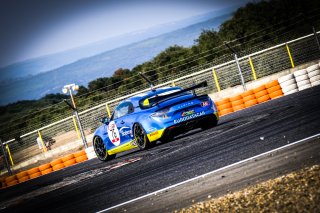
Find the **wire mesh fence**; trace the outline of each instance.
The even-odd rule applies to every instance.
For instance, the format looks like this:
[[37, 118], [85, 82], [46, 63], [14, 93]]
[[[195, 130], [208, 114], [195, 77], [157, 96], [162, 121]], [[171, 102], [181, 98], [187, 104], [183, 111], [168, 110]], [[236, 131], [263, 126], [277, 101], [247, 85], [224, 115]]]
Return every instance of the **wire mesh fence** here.
[[[24, 128], [22, 123], [17, 125], [15, 130], [1, 136], [6, 139], [6, 143], [12, 159], [12, 164], [18, 164], [31, 159], [35, 161], [47, 159], [44, 148], [39, 147], [37, 140], [39, 136], [43, 137], [45, 142], [52, 141], [49, 152], [59, 147], [65, 147], [66, 153], [69, 149], [69, 145], [76, 142], [81, 145], [81, 138], [78, 131], [79, 127], [72, 114], [72, 111], [60, 103], [55, 106], [55, 110], [61, 111], [61, 115], [55, 121], [49, 125], [45, 122], [40, 126]], [[245, 82], [254, 81], [255, 77], [260, 78], [293, 67], [289, 54], [291, 54], [294, 65], [299, 65], [320, 58], [320, 50], [313, 33], [306, 36], [290, 41], [287, 40], [283, 43], [272, 46], [267, 41], [262, 46], [268, 49], [263, 49], [255, 47], [250, 51], [246, 50], [247, 55], [243, 55], [243, 52], [239, 52], [240, 57], [239, 62]], [[161, 73], [149, 73], [149, 77], [157, 75], [156, 87], [169, 86], [175, 86], [186, 87], [200, 82], [206, 80], [208, 84], [208, 88], [203, 88], [196, 92], [199, 94], [212, 93], [241, 84], [241, 80], [238, 68], [233, 55], [227, 51], [227, 47], [222, 47], [218, 50], [226, 52], [223, 56], [213, 57], [211, 62], [189, 67], [189, 63], [184, 70], [176, 71], [170, 68], [166, 69]], [[90, 136], [100, 124], [99, 120], [104, 117], [108, 116], [121, 101], [128, 97], [140, 92], [148, 90], [149, 85], [136, 76], [134, 76], [135, 80], [130, 83], [129, 89], [113, 89], [109, 90], [105, 88], [105, 92], [87, 98], [95, 100], [95, 105], [83, 107], [79, 107], [79, 115], [86, 137]], [[3, 162], [0, 160], [0, 169], [3, 169]]]

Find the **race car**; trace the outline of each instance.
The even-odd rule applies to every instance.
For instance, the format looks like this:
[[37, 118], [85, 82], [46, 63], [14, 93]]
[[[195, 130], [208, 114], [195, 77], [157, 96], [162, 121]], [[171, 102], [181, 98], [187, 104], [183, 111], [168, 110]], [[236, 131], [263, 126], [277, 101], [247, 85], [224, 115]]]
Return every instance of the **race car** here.
[[176, 136], [196, 128], [208, 129], [217, 125], [219, 118], [216, 106], [208, 95], [196, 95], [195, 89], [208, 86], [206, 81], [186, 89], [179, 87], [166, 87], [155, 89], [151, 89], [151, 91], [133, 96], [121, 102], [115, 109], [110, 119], [106, 117], [101, 120], [103, 124], [95, 131], [93, 139], [93, 145], [96, 155], [100, 160], [105, 161], [115, 158], [117, 153], [126, 151], [137, 147], [143, 150], [153, 147], [158, 140], [164, 143], [172, 140]]

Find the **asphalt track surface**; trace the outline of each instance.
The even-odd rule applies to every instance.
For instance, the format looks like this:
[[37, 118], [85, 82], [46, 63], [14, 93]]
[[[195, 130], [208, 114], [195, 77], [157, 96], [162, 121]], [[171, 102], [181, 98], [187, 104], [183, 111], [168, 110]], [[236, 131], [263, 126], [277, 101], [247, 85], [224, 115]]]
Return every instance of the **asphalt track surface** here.
[[[0, 191], [0, 211], [7, 212], [27, 212], [31, 211], [44, 212], [96, 212], [164, 188], [240, 161], [283, 146], [316, 134], [320, 132], [320, 86], [261, 104], [229, 115], [222, 117], [217, 127], [206, 131], [196, 130], [180, 136], [170, 143], [160, 144], [148, 151], [134, 151], [120, 155], [114, 160], [107, 162], [101, 162], [95, 159], [20, 184]], [[275, 177], [307, 165], [319, 163], [319, 157], [310, 156], [309, 160], [281, 168], [280, 172], [275, 172], [256, 178], [255, 183], [270, 177]], [[249, 183], [244, 183], [235, 187], [220, 189], [220, 195], [239, 188], [244, 187]], [[167, 209], [165, 205], [161, 207], [161, 212], [181, 207], [183, 201]], [[294, 152], [298, 157], [299, 153]]]

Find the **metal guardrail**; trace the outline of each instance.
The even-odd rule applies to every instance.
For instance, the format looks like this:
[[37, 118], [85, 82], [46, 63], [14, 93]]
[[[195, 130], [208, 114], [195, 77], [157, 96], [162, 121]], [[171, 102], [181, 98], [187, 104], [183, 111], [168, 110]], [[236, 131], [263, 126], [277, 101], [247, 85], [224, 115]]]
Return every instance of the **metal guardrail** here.
[[[308, 34], [308, 35], [279, 44], [238, 58], [239, 62], [245, 82], [251, 81], [295, 66], [301, 64], [320, 58], [320, 50], [314, 39], [314, 34]], [[208, 67], [194, 72], [195, 68], [191, 68], [171, 76], [171, 80], [166, 77], [159, 80], [155, 88], [174, 85], [182, 87], [205, 80], [208, 82], [208, 89], [203, 89], [199, 90], [200, 93], [215, 92], [234, 86], [242, 84], [240, 78], [235, 60], [229, 60], [223, 63], [215, 65], [211, 63], [199, 66], [202, 68]], [[12, 164], [24, 161], [35, 155], [42, 153], [44, 150], [38, 148], [36, 137], [43, 135], [53, 138], [58, 142], [52, 146], [60, 146], [66, 143], [80, 139], [77, 125], [74, 121], [74, 116], [70, 116], [45, 126], [24, 134], [20, 136], [21, 141], [17, 142], [14, 138], [3, 143], [8, 149], [13, 160]], [[80, 119], [83, 124], [86, 134], [90, 134], [100, 125], [97, 118], [106, 116], [116, 107], [118, 103], [125, 99], [134, 95], [148, 91], [147, 85], [137, 86], [142, 89], [130, 93], [113, 99], [79, 112]], [[231, 55], [226, 57], [231, 59]], [[315, 34], [320, 34], [320, 31]], [[192, 72], [191, 74], [185, 72]]]

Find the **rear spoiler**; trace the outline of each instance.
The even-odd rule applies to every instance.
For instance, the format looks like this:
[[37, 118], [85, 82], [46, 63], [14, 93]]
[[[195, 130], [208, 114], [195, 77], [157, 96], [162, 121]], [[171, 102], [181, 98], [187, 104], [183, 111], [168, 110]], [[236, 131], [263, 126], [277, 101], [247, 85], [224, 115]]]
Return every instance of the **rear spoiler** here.
[[[189, 91], [191, 91], [199, 88], [206, 87], [208, 86], [207, 81], [204, 81], [200, 83], [191, 87], [185, 89], [169, 94], [161, 96], [157, 96], [157, 95], [149, 99], [144, 100], [140, 100], [139, 102], [140, 108], [148, 108], [154, 106], [152, 105], [157, 104], [161, 101], [169, 99], [171, 97], [173, 97], [186, 92]], [[151, 102], [151, 106], [150, 105]]]

